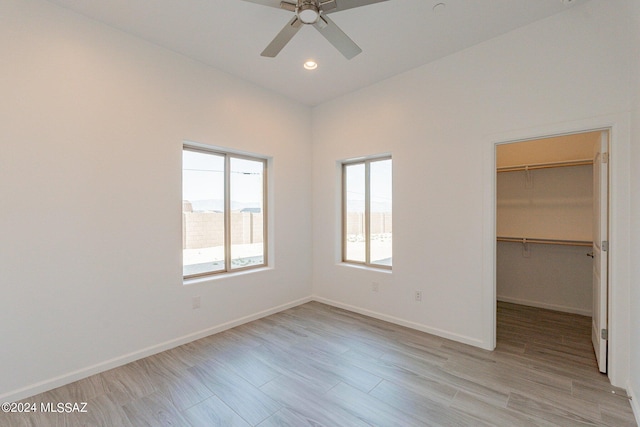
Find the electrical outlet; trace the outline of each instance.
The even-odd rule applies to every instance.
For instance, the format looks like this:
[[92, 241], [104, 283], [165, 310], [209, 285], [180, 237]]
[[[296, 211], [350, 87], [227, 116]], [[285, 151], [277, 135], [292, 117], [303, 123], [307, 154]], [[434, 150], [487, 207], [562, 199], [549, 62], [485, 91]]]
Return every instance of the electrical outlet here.
[[422, 301], [422, 291], [418, 290], [416, 290], [414, 294], [414, 297], [415, 301], [420, 302]]
[[374, 292], [378, 292], [379, 290], [379, 283], [377, 282], [372, 282], [372, 291]]
[[200, 296], [196, 296], [192, 298], [192, 308], [195, 309], [199, 309], [201, 306], [201, 298]]

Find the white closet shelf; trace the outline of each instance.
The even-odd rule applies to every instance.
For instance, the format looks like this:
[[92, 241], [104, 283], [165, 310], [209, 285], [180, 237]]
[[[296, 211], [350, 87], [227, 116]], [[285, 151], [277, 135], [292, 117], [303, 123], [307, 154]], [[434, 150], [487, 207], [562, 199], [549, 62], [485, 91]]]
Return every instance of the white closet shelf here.
[[563, 167], [584, 166], [593, 164], [593, 159], [581, 159], [579, 160], [563, 161], [557, 162], [539, 163], [523, 165], [518, 165], [498, 167], [497, 170], [498, 173], [504, 172], [527, 171], [542, 169], [554, 168]]
[[509, 242], [527, 244], [527, 243], [536, 244], [548, 244], [570, 246], [579, 246], [592, 247], [593, 242], [589, 241], [574, 240], [556, 239], [529, 238], [521, 237], [506, 237], [498, 236], [496, 241], [503, 242]]

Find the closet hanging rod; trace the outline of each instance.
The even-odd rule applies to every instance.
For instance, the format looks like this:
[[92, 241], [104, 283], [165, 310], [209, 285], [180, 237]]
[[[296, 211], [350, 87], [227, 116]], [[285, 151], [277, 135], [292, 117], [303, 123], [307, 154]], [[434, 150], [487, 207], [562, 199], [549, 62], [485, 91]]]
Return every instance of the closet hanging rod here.
[[506, 237], [502, 237], [498, 236], [496, 241], [503, 242], [509, 242], [527, 244], [525, 243], [540, 244], [551, 244], [556, 245], [575, 246], [579, 246], [592, 247], [593, 243], [590, 241], [566, 240], [562, 239], [552, 239], [530, 238]]
[[522, 171], [542, 169], [562, 167], [582, 166], [594, 164], [592, 159], [579, 159], [581, 160], [576, 160], [556, 162], [540, 163], [524, 165], [519, 165], [498, 167], [497, 170], [498, 173], [503, 172], [507, 172]]

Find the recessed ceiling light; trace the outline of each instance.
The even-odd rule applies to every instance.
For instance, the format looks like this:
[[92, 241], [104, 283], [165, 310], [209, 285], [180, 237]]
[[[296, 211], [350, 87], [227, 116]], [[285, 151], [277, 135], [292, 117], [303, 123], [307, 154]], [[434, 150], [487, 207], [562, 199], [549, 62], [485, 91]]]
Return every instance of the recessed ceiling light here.
[[318, 65], [315, 61], [311, 60], [307, 60], [303, 65], [305, 69], [309, 70], [313, 70], [317, 68], [318, 66]]

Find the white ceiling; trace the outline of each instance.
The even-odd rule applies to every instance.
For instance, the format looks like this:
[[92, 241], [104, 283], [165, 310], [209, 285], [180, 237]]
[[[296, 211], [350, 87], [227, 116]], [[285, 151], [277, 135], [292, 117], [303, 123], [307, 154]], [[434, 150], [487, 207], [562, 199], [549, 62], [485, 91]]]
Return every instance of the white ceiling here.
[[[261, 52], [293, 15], [287, 11], [239, 0], [48, 0], [54, 3], [232, 74], [311, 106], [318, 104], [466, 48], [587, 1], [581, 0], [392, 0], [331, 14], [331, 19], [362, 48], [363, 53], [348, 61], [311, 26], [304, 26], [276, 58], [260, 57]], [[312, 72], [302, 68], [303, 62], [311, 58], [318, 62], [318, 68]], [[444, 9], [436, 14], [432, 8], [438, 3], [445, 3]]]

